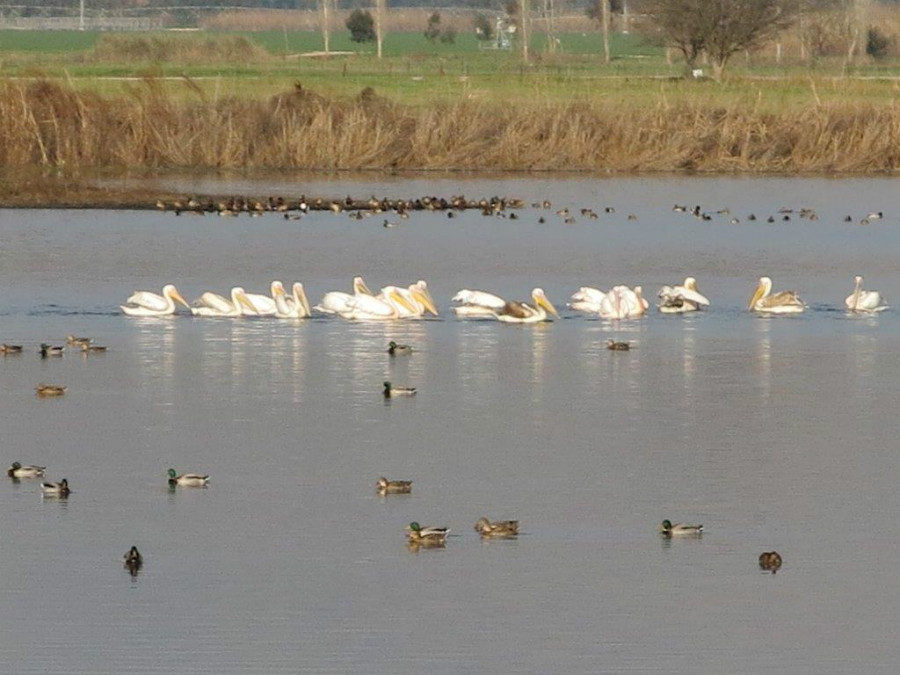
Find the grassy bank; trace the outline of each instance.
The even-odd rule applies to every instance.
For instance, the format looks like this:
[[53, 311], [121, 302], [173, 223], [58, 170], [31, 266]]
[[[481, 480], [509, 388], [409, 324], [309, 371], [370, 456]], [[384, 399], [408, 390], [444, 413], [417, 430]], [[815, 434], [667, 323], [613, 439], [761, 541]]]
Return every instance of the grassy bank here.
[[209, 100], [198, 90], [192, 100], [172, 97], [152, 79], [131, 87], [128, 96], [87, 95], [57, 82], [7, 82], [0, 87], [0, 166], [189, 168], [216, 167], [319, 169], [424, 169], [766, 172], [884, 172], [900, 167], [900, 110], [892, 106], [823, 103], [773, 114], [756, 108], [751, 99], [729, 107], [669, 102], [662, 96], [651, 106], [623, 106], [613, 102], [538, 102], [517, 106], [467, 100], [421, 108], [403, 105], [366, 90], [350, 100], [332, 98], [300, 88], [260, 100], [229, 98]]

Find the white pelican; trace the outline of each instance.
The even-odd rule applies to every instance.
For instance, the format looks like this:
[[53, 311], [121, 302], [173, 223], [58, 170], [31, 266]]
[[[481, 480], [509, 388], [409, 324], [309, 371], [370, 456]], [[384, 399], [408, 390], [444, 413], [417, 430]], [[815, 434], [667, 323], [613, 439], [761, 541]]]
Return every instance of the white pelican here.
[[862, 290], [863, 276], [855, 276], [855, 291], [846, 298], [845, 302], [849, 311], [873, 313], [884, 311], [888, 308], [883, 299], [878, 291], [870, 291]]
[[279, 281], [272, 281], [270, 285], [270, 290], [271, 296], [254, 293], [245, 293], [245, 297], [248, 302], [252, 306], [252, 310], [245, 307], [244, 314], [250, 316], [275, 316], [277, 312], [275, 297], [279, 292], [285, 294], [284, 285]]
[[535, 323], [547, 320], [549, 313], [559, 319], [559, 315], [542, 290], [536, 287], [532, 292], [533, 305], [515, 301], [506, 302], [500, 310], [492, 313], [499, 321], [509, 323]]
[[660, 299], [659, 310], [664, 313], [681, 313], [695, 311], [710, 304], [708, 298], [698, 292], [695, 277], [686, 277], [682, 286], [663, 286], [657, 295]]
[[191, 309], [193, 315], [203, 317], [242, 317], [247, 310], [255, 311], [247, 299], [244, 289], [240, 287], [234, 287], [231, 291], [231, 301], [220, 295], [210, 292], [205, 292]]
[[[438, 317], [438, 311], [424, 281], [420, 281], [405, 288], [401, 288], [394, 286], [383, 287], [377, 298], [394, 306], [397, 310], [399, 318], [421, 317], [427, 312]], [[402, 304], [395, 301], [396, 296], [402, 296], [407, 302]]]
[[642, 286], [636, 286], [634, 290], [626, 286], [620, 285], [612, 288], [601, 300], [599, 313], [602, 318], [616, 319], [633, 318], [643, 315], [650, 305], [642, 295]]
[[362, 295], [374, 296], [361, 277], [357, 275], [353, 281], [354, 294], [337, 291], [327, 292], [320, 303], [314, 307], [317, 311], [328, 314], [342, 314], [351, 310], [351, 305], [353, 298]]
[[760, 278], [758, 286], [750, 302], [748, 309], [762, 313], [778, 314], [803, 312], [807, 308], [805, 304], [794, 291], [783, 291], [771, 296], [772, 286], [772, 280], [765, 276]]
[[453, 309], [457, 316], [468, 317], [493, 317], [496, 312], [502, 310], [506, 303], [506, 301], [498, 296], [484, 291], [474, 290], [462, 289], [452, 298], [452, 302], [461, 304]]
[[146, 317], [171, 315], [175, 313], [175, 301], [179, 302], [190, 310], [190, 305], [181, 295], [173, 284], [166, 284], [162, 290], [162, 295], [147, 291], [138, 291], [132, 294], [120, 308], [126, 315]]
[[302, 283], [296, 281], [292, 286], [292, 295], [288, 296], [279, 281], [279, 287], [273, 296], [276, 304], [276, 317], [284, 319], [293, 318], [307, 318], [311, 316], [311, 309], [303, 287]]
[[415, 312], [415, 307], [396, 291], [390, 290], [387, 295], [388, 301], [362, 293], [352, 296], [348, 304], [348, 309], [340, 313], [341, 318], [353, 320], [388, 320], [400, 318], [400, 314], [397, 308], [402, 307], [411, 314]]
[[569, 307], [574, 310], [587, 313], [600, 313], [602, 300], [606, 297], [606, 293], [596, 288], [588, 287], [582, 287], [570, 297]]

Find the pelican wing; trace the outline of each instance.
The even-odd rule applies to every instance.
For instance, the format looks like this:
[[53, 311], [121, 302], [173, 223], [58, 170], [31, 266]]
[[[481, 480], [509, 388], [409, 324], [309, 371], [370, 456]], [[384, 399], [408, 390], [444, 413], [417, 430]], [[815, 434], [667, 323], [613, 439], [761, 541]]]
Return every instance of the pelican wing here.
[[169, 307], [169, 300], [160, 294], [148, 291], [137, 291], [130, 296], [125, 302], [151, 311], [160, 312], [167, 310]]

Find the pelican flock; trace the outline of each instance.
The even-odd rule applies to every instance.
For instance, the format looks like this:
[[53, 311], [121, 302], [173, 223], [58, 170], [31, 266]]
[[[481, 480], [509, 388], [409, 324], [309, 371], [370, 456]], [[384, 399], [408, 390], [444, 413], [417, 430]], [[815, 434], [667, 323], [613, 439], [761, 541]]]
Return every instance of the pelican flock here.
[[[175, 315], [179, 303], [197, 317], [273, 317], [279, 319], [302, 319], [311, 317], [316, 313], [335, 316], [352, 321], [385, 321], [439, 316], [439, 309], [423, 279], [407, 286], [386, 285], [376, 295], [359, 275], [352, 281], [352, 292], [328, 291], [316, 306], [311, 306], [302, 283], [293, 282], [290, 295], [281, 281], [271, 281], [269, 294], [249, 293], [241, 286], [233, 286], [228, 297], [206, 290], [194, 303], [188, 303], [173, 284], [165, 284], [161, 294], [148, 291], [138, 291], [132, 294], [120, 308], [125, 315], [141, 317], [157, 317]], [[453, 314], [462, 319], [490, 319], [504, 323], [529, 324], [559, 319], [560, 315], [541, 287], [532, 289], [530, 301], [509, 301], [491, 292], [464, 288], [451, 298]], [[637, 319], [645, 316], [650, 307], [641, 286], [615, 285], [608, 291], [584, 285], [570, 296], [567, 307], [576, 312], [609, 320]], [[808, 309], [806, 304], [795, 291], [772, 292], [773, 283], [770, 277], [762, 276], [746, 309], [764, 315], [798, 314]], [[658, 311], [667, 314], [697, 312], [710, 306], [710, 300], [700, 292], [695, 278], [688, 275], [680, 285], [661, 287], [658, 293]], [[887, 310], [888, 306], [879, 292], [862, 290], [863, 276], [856, 276], [854, 290], [845, 300], [846, 309], [855, 313], [877, 313]]]

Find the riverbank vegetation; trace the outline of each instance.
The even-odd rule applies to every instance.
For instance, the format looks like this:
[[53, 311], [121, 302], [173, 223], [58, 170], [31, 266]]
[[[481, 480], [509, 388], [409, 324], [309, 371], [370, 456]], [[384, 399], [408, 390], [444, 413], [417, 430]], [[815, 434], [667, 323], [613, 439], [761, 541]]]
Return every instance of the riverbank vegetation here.
[[440, 25], [461, 27], [453, 42], [427, 39], [428, 15], [404, 10], [401, 26], [422, 22], [422, 32], [389, 33], [383, 59], [374, 58], [372, 45], [352, 43], [346, 31], [333, 34], [330, 55], [321, 54], [321, 34], [309, 31], [148, 33], [38, 33], [0, 32], [0, 166], [79, 167], [361, 169], [820, 172], [887, 172], [898, 168], [900, 68], [900, 9], [878, 8], [878, 31], [871, 55], [848, 53], [849, 30], [838, 14], [817, 14], [765, 44], [732, 57], [724, 81], [683, 78], [684, 64], [644, 32], [612, 33], [610, 64], [604, 63], [601, 35], [584, 16], [582, 33], [558, 32], [576, 22], [558, 19], [552, 35], [537, 22], [528, 63], [517, 50], [488, 49], [458, 15]]
[[113, 97], [81, 92], [55, 81], [8, 82], [0, 86], [0, 162], [1, 166], [189, 168], [381, 169], [645, 171], [752, 172], [887, 172], [900, 167], [900, 108], [891, 105], [819, 103], [774, 113], [762, 110], [749, 100], [745, 104], [722, 107], [684, 101], [670, 104], [662, 94], [652, 106], [621, 106], [614, 102], [538, 102], [513, 106], [467, 100], [418, 108], [399, 104], [367, 88], [350, 100], [330, 98], [300, 86], [260, 101], [232, 97], [210, 100], [198, 89], [192, 99], [172, 98], [152, 78], [130, 86], [126, 95]]

